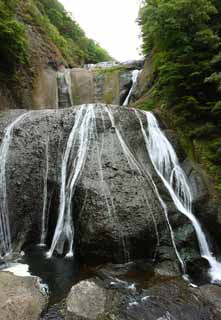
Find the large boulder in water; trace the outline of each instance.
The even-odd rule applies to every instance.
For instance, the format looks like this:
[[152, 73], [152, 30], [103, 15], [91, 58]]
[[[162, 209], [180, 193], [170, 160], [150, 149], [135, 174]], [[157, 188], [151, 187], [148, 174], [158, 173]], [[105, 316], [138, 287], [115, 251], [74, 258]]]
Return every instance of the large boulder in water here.
[[[83, 141], [81, 145], [86, 148], [87, 154], [79, 178], [74, 188], [71, 210], [75, 228], [75, 244], [76, 252], [84, 262], [93, 263], [109, 261], [116, 262], [139, 258], [144, 258], [176, 261], [176, 257], [166, 216], [162, 204], [162, 199], [167, 206], [169, 219], [174, 231], [176, 242], [176, 231], [178, 231], [177, 248], [191, 248], [197, 255], [198, 247], [194, 231], [189, 220], [177, 211], [166, 189], [153, 168], [147, 152], [139, 122], [133, 109], [99, 105], [86, 105], [68, 109], [36, 111], [27, 113], [23, 119], [14, 127], [7, 157], [6, 173], [7, 191], [11, 232], [14, 249], [40, 242], [42, 227], [42, 215], [45, 207], [45, 223], [47, 230], [47, 244], [50, 246], [53, 237], [59, 211], [59, 197], [61, 186], [61, 166], [69, 135], [78, 118], [80, 108], [83, 115], [90, 107], [93, 114], [87, 126], [78, 130], [78, 134], [75, 143], [71, 148], [70, 158], [67, 168], [67, 176], [73, 176], [75, 170], [70, 173], [71, 167], [75, 162], [73, 157], [79, 149], [80, 140], [85, 137], [85, 130], [89, 129], [88, 138], [89, 143]], [[0, 131], [2, 138], [4, 128], [14, 120], [22, 111], [14, 111], [2, 113], [0, 121]], [[180, 231], [188, 225], [188, 229], [179, 236]], [[45, 169], [48, 160], [48, 170]], [[43, 206], [46, 199], [48, 204]], [[144, 116], [141, 121], [146, 121]]]

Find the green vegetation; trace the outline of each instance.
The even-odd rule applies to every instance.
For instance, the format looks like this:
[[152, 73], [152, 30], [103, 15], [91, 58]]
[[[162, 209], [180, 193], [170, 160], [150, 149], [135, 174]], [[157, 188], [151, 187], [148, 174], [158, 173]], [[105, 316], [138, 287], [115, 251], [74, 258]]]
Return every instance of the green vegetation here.
[[16, 20], [13, 10], [17, 7], [17, 1], [13, 0], [7, 1], [0, 0], [0, 44], [1, 42], [0, 51], [0, 69], [10, 73], [14, 72], [15, 68], [19, 64], [27, 62], [28, 46], [24, 24]]
[[56, 44], [70, 64], [78, 63], [95, 63], [112, 59], [107, 52], [96, 43], [92, 40], [87, 38], [84, 32], [77, 23], [73, 20], [71, 16], [57, 0], [34, 0], [45, 21], [45, 27], [47, 28], [50, 23], [54, 27], [50, 35], [52, 39]]
[[66, 63], [73, 66], [88, 63], [95, 63], [111, 59], [108, 53], [94, 41], [86, 37], [84, 32], [80, 27], [65, 10], [63, 6], [56, 0], [28, 0], [24, 1], [14, 0], [0, 0], [0, 40], [1, 44], [0, 53], [0, 71], [6, 74], [14, 73], [17, 68], [23, 64], [27, 63], [30, 55], [30, 40], [28, 34], [30, 27], [37, 29], [45, 40], [47, 47], [47, 42], [51, 41], [60, 51]]
[[205, 165], [215, 178], [217, 189], [221, 190], [221, 147], [219, 141], [221, 137], [221, 56], [221, 0], [146, 0], [140, 14], [140, 23], [142, 30], [144, 43], [143, 50], [145, 55], [153, 54], [153, 66], [154, 70], [152, 78], [153, 85], [149, 95], [149, 106], [155, 104], [156, 107], [161, 107], [161, 111], [164, 116], [173, 120], [173, 124], [190, 143], [185, 144], [193, 146], [198, 156], [198, 160]]

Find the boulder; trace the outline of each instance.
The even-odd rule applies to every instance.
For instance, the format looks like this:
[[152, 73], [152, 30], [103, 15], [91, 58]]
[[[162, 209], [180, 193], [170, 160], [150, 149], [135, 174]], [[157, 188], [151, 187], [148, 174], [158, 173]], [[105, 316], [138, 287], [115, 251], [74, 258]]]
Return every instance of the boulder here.
[[[76, 253], [83, 262], [91, 264], [110, 262], [116, 263], [145, 258], [161, 262], [165, 260], [177, 261], [165, 213], [150, 177], [151, 175], [158, 189], [159, 193], [167, 206], [169, 219], [174, 231], [178, 251], [185, 247], [187, 251], [194, 249], [197, 253], [198, 247], [194, 231], [189, 220], [177, 211], [166, 189], [154, 170], [147, 153], [139, 122], [133, 110], [123, 107], [111, 106], [107, 107], [115, 120], [115, 124], [111, 122], [104, 104], [93, 105], [96, 119], [96, 125], [93, 129], [97, 140], [91, 139], [89, 146], [84, 168], [75, 189], [72, 205], [72, 215], [75, 227], [75, 243]], [[40, 242], [44, 201], [46, 162], [48, 160], [47, 193], [47, 243], [50, 247], [57, 221], [61, 180], [61, 165], [68, 138], [75, 121], [77, 113], [80, 107], [67, 109], [36, 111], [27, 113], [21, 122], [14, 128], [7, 158], [7, 182], [9, 214], [13, 247], [19, 249]], [[3, 136], [4, 128], [25, 110], [14, 111], [2, 113], [0, 120], [0, 136]], [[87, 109], [86, 105], [81, 108]]]
[[38, 320], [42, 312], [46, 305], [47, 301], [46, 297], [42, 295], [39, 289], [38, 284], [38, 279], [35, 277], [27, 277], [21, 278], [5, 272], [0, 272], [0, 310], [1, 308], [0, 317], [1, 320]]
[[89, 320], [96, 320], [100, 316], [104, 315], [105, 311], [106, 295], [104, 288], [103, 288], [93, 281], [85, 280], [72, 287], [72, 288], [67, 298], [67, 311], [73, 315], [75, 319], [83, 318]]
[[66, 308], [63, 312], [64, 319], [69, 320], [98, 320], [102, 319], [109, 320], [133, 320], [137, 319], [152, 320], [171, 320], [169, 319], [177, 320], [220, 320], [220, 289], [210, 285], [204, 286], [200, 288], [193, 288], [185, 281], [175, 276], [165, 276], [157, 274], [147, 281], [149, 282], [138, 283], [127, 281], [120, 278], [105, 280], [107, 279], [92, 278], [86, 281], [82, 281], [73, 287], [66, 301]]

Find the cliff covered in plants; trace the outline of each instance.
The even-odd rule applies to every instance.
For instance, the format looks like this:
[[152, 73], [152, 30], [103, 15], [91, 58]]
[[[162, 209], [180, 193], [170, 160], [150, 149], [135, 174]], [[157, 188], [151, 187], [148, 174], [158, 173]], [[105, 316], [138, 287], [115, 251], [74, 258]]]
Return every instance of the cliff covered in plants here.
[[221, 4], [219, 0], [146, 0], [140, 12], [140, 24], [142, 28], [143, 42], [143, 52], [147, 56], [146, 65], [140, 79], [141, 83], [137, 93], [138, 101], [135, 105], [148, 109], [156, 108], [168, 123], [178, 131], [185, 147], [194, 160], [201, 163], [206, 168], [213, 178], [217, 189], [221, 191], [221, 174], [220, 170], [221, 160], [221, 85]]
[[24, 1], [14, 0], [0, 0], [0, 39], [1, 43], [0, 54], [0, 93], [1, 109], [20, 107], [30, 108], [33, 103], [33, 95], [45, 69], [56, 69], [62, 64], [73, 67], [81, 65], [85, 63], [94, 63], [111, 59], [109, 54], [94, 41], [86, 37], [84, 32], [71, 16], [57, 0], [28, 0]]

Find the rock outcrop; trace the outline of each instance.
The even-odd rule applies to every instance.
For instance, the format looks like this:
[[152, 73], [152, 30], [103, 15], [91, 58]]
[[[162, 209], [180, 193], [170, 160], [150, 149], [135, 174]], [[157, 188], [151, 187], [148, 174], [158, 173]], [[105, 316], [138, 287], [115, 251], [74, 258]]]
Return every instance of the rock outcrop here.
[[104, 103], [111, 104], [122, 105], [132, 85], [132, 75], [131, 71], [126, 68], [126, 66], [122, 67], [117, 66], [109, 69], [88, 69], [78, 68], [70, 69], [71, 83], [71, 87], [72, 97], [74, 105], [77, 105], [87, 103]]
[[0, 317], [1, 320], [38, 320], [42, 312], [46, 305], [47, 301], [46, 297], [44, 297], [40, 291], [38, 286], [36, 277], [18, 277], [6, 272], [0, 272], [0, 310], [1, 308]]
[[[86, 281], [82, 281], [73, 287], [66, 301], [66, 307], [63, 313], [64, 319], [77, 320], [85, 319], [86, 320], [110, 319], [121, 320], [133, 320], [137, 319], [152, 320], [160, 319], [163, 320], [184, 320], [188, 319], [195, 320], [220, 320], [220, 303], [221, 291], [219, 287], [208, 285], [197, 288], [193, 288], [180, 278], [172, 276], [164, 276], [160, 275], [156, 272], [150, 276], [147, 271], [142, 273], [139, 268], [135, 273], [135, 265], [121, 265], [116, 273], [117, 266], [112, 266], [113, 270], [111, 272], [111, 267], [98, 271], [97, 276]], [[124, 272], [126, 268], [128, 275]]]
[[[111, 122], [104, 105], [94, 105], [94, 110], [96, 117], [96, 125], [94, 133], [97, 137], [96, 141], [92, 139], [89, 145], [86, 161], [73, 198], [73, 217], [76, 233], [76, 252], [81, 260], [90, 264], [108, 261], [117, 262], [133, 259], [143, 258], [156, 259], [159, 264], [166, 260], [171, 261], [177, 270], [176, 257], [164, 211], [148, 174], [152, 176], [157, 186], [161, 196], [168, 208], [169, 219], [174, 231], [178, 249], [186, 260], [200, 257], [194, 230], [189, 220], [177, 211], [167, 191], [153, 169], [146, 150], [138, 119], [132, 109], [109, 106], [108, 109], [115, 119], [115, 128]], [[29, 112], [14, 129], [7, 159], [7, 184], [11, 231], [14, 248], [26, 247], [32, 243], [40, 243], [44, 194], [44, 179], [46, 163], [46, 144], [49, 139], [48, 152], [48, 171], [47, 186], [48, 190], [47, 213], [48, 225], [47, 242], [50, 246], [57, 220], [59, 203], [59, 195], [61, 183], [61, 164], [68, 137], [75, 122], [78, 107], [54, 111], [49, 110]], [[1, 137], [5, 127], [24, 111], [15, 111], [1, 113], [0, 126]]]

